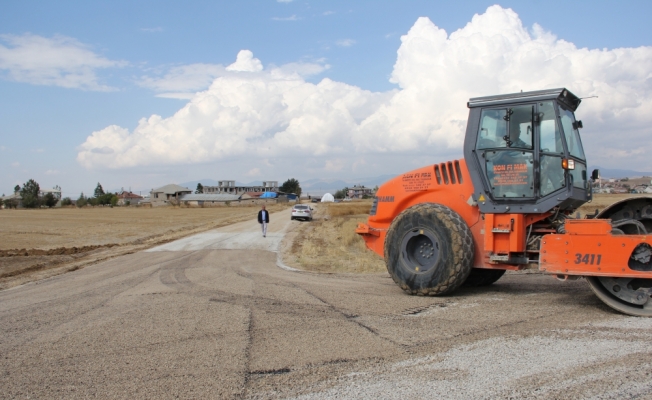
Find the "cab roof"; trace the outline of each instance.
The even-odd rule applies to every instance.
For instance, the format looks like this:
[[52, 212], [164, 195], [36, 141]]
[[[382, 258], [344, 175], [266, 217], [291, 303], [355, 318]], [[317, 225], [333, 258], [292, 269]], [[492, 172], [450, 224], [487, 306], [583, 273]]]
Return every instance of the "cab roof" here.
[[570, 108], [574, 112], [582, 100], [565, 88], [557, 88], [551, 89], [535, 91], [514, 93], [481, 97], [471, 98], [467, 104], [467, 108], [486, 107], [516, 103], [549, 100], [556, 100]]

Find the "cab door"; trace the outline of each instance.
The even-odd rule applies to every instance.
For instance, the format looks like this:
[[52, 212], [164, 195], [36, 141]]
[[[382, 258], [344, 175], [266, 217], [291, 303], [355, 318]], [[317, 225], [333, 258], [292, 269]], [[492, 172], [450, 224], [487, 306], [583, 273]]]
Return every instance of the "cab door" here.
[[488, 191], [494, 200], [525, 199], [535, 199], [534, 148], [534, 130], [533, 117], [536, 110], [536, 103], [511, 107], [483, 110], [481, 114], [479, 133], [476, 145], [476, 152], [483, 167], [483, 174], [488, 184]]
[[562, 160], [565, 154], [564, 147], [564, 138], [559, 126], [555, 103], [551, 101], [541, 102], [537, 105], [537, 126], [539, 142], [539, 197], [544, 197], [566, 186], [566, 180], [565, 171], [562, 166]]

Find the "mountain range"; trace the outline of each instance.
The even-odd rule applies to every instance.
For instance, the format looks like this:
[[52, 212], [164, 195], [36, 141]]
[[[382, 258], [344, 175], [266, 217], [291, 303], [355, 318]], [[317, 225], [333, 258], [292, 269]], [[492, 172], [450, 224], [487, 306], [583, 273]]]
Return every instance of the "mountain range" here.
[[624, 169], [603, 168], [596, 166], [587, 170], [590, 176], [592, 169], [599, 169], [601, 178], [610, 178], [617, 179], [626, 178], [643, 177], [645, 176], [650, 177], [652, 176], [652, 172], [643, 172]]

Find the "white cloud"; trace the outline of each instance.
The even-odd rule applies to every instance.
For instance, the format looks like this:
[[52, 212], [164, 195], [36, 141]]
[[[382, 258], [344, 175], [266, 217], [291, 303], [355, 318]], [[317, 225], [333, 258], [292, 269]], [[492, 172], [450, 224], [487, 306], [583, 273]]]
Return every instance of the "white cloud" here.
[[279, 21], [296, 21], [301, 19], [302, 18], [295, 16], [297, 15], [291, 15], [293, 16], [285, 17], [272, 17], [272, 20]]
[[323, 16], [327, 16], [335, 14], [335, 12], [333, 11], [326, 11], [322, 13]]
[[154, 77], [146, 76], [142, 77], [138, 83], [141, 86], [146, 87], [159, 92], [187, 92], [191, 91], [195, 92], [207, 88], [216, 77], [224, 75], [225, 71], [224, 67], [220, 65], [196, 63], [172, 68], [162, 77]]
[[257, 177], [262, 175], [261, 172], [262, 171], [258, 168], [254, 168], [250, 170], [246, 173], [246, 176], [253, 177]]
[[277, 2], [282, 3], [290, 3], [294, 0], [277, 0]]
[[257, 59], [253, 57], [253, 53], [248, 50], [241, 50], [238, 54], [235, 62], [227, 67], [226, 68], [227, 71], [250, 72], [259, 72], [263, 70], [262, 63]]
[[319, 60], [319, 61], [315, 63], [311, 63], [301, 62], [284, 64], [279, 67], [271, 67], [272, 71], [276, 74], [287, 75], [295, 74], [301, 77], [307, 77], [311, 76], [318, 75], [327, 70], [330, 69], [330, 65], [325, 64], [323, 60]]
[[[253, 53], [248, 50], [241, 50], [238, 54], [235, 62], [225, 67], [218, 64], [192, 64], [174, 67], [170, 69], [162, 76], [142, 76], [136, 84], [158, 92], [157, 97], [189, 100], [193, 98], [198, 91], [206, 90], [216, 78], [231, 75], [236, 75], [241, 72], [259, 72], [263, 70], [263, 66], [259, 59], [253, 57]], [[278, 67], [270, 66], [269, 70], [275, 74], [287, 75], [296, 74], [301, 77], [305, 77], [317, 75], [330, 68], [329, 64], [325, 64], [325, 60], [316, 60], [316, 62], [300, 62], [284, 64]]]
[[46, 175], [58, 175], [60, 172], [61, 171], [55, 170], [50, 169], [45, 172]]
[[18, 162], [13, 162], [11, 165], [11, 166], [16, 168], [20, 166], [20, 163]]
[[[113, 90], [111, 87], [101, 84], [96, 74], [96, 70], [104, 68], [112, 68], [125, 66], [127, 62], [110, 60], [94, 53], [85, 45], [72, 38], [58, 35], [51, 38], [44, 37], [27, 33], [23, 35], [0, 35], [0, 70], [6, 71], [6, 77], [15, 81], [39, 85], [48, 85], [99, 91]], [[7, 46], [1, 44], [6, 42]]]
[[343, 170], [345, 166], [346, 165], [344, 160], [340, 159], [335, 159], [331, 160], [327, 160], [325, 163], [324, 168], [325, 171], [334, 172], [338, 172]]
[[161, 93], [156, 95], [156, 97], [163, 98], [169, 98], [183, 100], [188, 100], [192, 99], [195, 95], [197, 93], [193, 92], [173, 92], [169, 93]]
[[141, 31], [149, 33], [156, 33], [164, 31], [162, 27], [156, 27], [154, 28], [141, 28]]
[[341, 47], [349, 47], [355, 44], [356, 42], [355, 40], [351, 39], [343, 39], [337, 41], [336, 44], [337, 45]]
[[628, 167], [633, 169], [652, 170], [652, 161], [645, 155], [652, 153], [652, 146], [648, 139], [652, 116], [652, 48], [580, 49], [537, 26], [528, 31], [513, 10], [492, 6], [483, 14], [477, 15], [463, 28], [449, 35], [426, 18], [419, 18], [407, 34], [403, 35], [391, 79], [400, 89], [378, 94], [326, 78], [316, 84], [308, 82], [298, 72], [278, 67], [265, 67], [247, 51], [241, 52], [225, 74], [217, 77], [207, 90], [196, 93], [189, 102], [171, 117], [163, 118], [157, 115], [142, 119], [133, 131], [115, 125], [92, 133], [79, 148], [78, 161], [87, 168], [112, 168], [229, 162], [235, 159], [276, 159], [277, 165], [264, 169], [268, 173], [282, 167], [314, 172], [338, 169], [340, 174], [353, 171], [369, 174], [389, 173], [461, 156], [468, 111], [466, 103], [470, 97], [566, 86], [581, 97], [597, 95], [597, 99], [585, 99], [577, 114], [584, 120], [584, 142], [592, 165]]

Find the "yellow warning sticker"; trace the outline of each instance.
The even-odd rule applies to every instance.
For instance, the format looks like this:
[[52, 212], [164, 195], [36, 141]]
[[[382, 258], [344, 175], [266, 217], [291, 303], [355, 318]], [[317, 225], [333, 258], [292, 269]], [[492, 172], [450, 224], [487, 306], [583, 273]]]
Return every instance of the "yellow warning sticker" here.
[[478, 201], [485, 201], [485, 198], [483, 194], [481, 194], [478, 199]]

